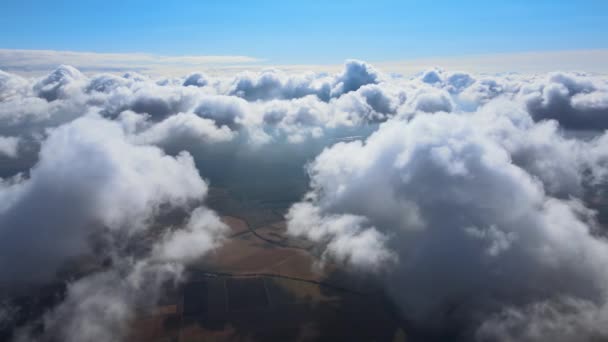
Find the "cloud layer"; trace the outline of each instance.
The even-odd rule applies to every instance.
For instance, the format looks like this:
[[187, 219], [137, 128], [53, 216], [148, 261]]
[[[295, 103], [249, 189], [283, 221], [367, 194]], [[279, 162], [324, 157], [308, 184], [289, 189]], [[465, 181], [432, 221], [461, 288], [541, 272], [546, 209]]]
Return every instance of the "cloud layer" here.
[[[17, 175], [4, 181], [0, 188], [0, 270], [0, 282], [7, 293], [54, 281], [67, 263], [92, 254], [102, 262], [110, 261], [110, 266], [79, 279], [68, 286], [65, 301], [42, 317], [43, 335], [28, 330], [29, 326], [15, 336], [17, 340], [59, 339], [65, 341], [115, 341], [125, 337], [135, 311], [152, 307], [164, 283], [179, 280], [185, 264], [203, 255], [217, 245], [226, 227], [212, 211], [200, 206], [207, 192], [207, 184], [200, 176], [190, 155], [184, 151], [172, 158], [156, 147], [129, 141], [122, 126], [91, 113], [54, 129], [45, 140], [39, 152], [39, 160], [26, 177]], [[157, 218], [175, 209], [193, 210], [181, 229], [166, 232], [151, 247], [151, 251], [143, 254], [133, 246], [149, 236]]]
[[[363, 61], [349, 60], [338, 73], [288, 73], [274, 69], [217, 77], [198, 72], [181, 77], [156, 79], [136, 73], [87, 75], [65, 64], [42, 78], [28, 78], [0, 71], [0, 159], [5, 165], [0, 170], [0, 282], [12, 291], [56, 280], [69, 262], [93, 254], [99, 254], [98, 267], [68, 284], [65, 299], [38, 319], [44, 334], [26, 324], [14, 336], [24, 340], [52, 338], [68, 341], [113, 341], [126, 337], [129, 319], [155, 302], [163, 285], [181, 281], [184, 268], [221, 243], [225, 227], [204, 202], [209, 184], [238, 188], [254, 200], [295, 201], [286, 215], [289, 233], [315, 241], [320, 263], [335, 262], [380, 284], [406, 317], [434, 337], [488, 340], [537, 340], [605, 337], [608, 280], [603, 271], [608, 259], [602, 215], [608, 160], [608, 80], [599, 74], [574, 73], [482, 75], [433, 68], [409, 78], [385, 73]], [[161, 218], [174, 212], [183, 213], [183, 220], [167, 223]], [[0, 305], [0, 321], [11, 312]]]
[[[309, 166], [311, 189], [304, 201], [292, 206], [287, 216], [291, 234], [308, 237], [322, 246], [322, 260], [331, 259], [375, 274], [408, 317], [437, 333], [453, 324], [460, 324], [461, 332], [481, 324], [477, 338], [505, 340], [544, 340], [549, 336], [559, 336], [564, 340], [591, 338], [596, 331], [581, 335], [585, 328], [576, 324], [601, 325], [604, 319], [608, 282], [603, 269], [608, 259], [608, 246], [593, 211], [581, 201], [589, 184], [605, 184], [605, 136], [586, 141], [565, 138], [553, 121], [536, 123], [527, 112], [506, 102], [483, 106], [475, 113], [419, 115], [410, 120], [388, 120], [366, 140], [337, 144], [322, 152]], [[576, 303], [577, 313], [559, 311], [562, 301]], [[504, 309], [507, 316], [480, 323], [481, 318]], [[560, 319], [570, 320], [568, 328], [558, 324]], [[541, 333], [534, 335], [537, 324], [542, 326]]]

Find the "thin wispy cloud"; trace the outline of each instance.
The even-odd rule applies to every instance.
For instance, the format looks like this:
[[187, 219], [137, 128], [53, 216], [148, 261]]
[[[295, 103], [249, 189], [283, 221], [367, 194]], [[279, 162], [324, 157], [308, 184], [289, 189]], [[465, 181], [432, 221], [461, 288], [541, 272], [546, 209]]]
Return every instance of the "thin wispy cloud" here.
[[140, 53], [110, 53], [40, 50], [22, 50], [0, 49], [0, 70], [11, 71], [24, 74], [40, 74], [45, 73], [63, 64], [71, 65], [83, 71], [90, 72], [113, 72], [140, 71], [152, 74], [164, 74], [190, 70], [222, 68], [228, 68], [238, 66], [246, 66], [250, 64], [262, 62], [261, 59], [245, 56], [168, 56]]
[[[245, 71], [259, 71], [272, 68], [292, 73], [313, 72], [339, 72], [341, 64], [276, 64], [269, 58], [261, 58], [245, 56], [210, 56], [202, 55], [168, 56], [140, 53], [108, 53], [42, 50], [24, 50], [0, 49], [0, 69], [23, 75], [42, 75], [51, 71], [61, 64], [71, 65], [86, 73], [107, 72], [119, 73], [134, 71], [153, 76], [177, 76], [193, 72], [205, 72], [211, 75], [232, 75]], [[460, 70], [479, 73], [506, 73], [510, 72], [529, 73], [544, 73], [556, 70], [608, 73], [608, 49], [592, 50], [545, 51], [533, 52], [489, 54], [408, 59], [393, 61], [375, 61], [374, 65], [387, 72], [409, 76], [426, 69], [440, 66], [449, 70]]]
[[603, 73], [608, 73], [608, 64], [604, 61], [608, 60], [608, 49], [597, 49], [593, 50], [538, 51], [513, 53], [494, 53], [470, 55], [422, 58], [388, 62], [380, 61], [375, 64], [384, 70], [393, 72], [397, 70], [406, 73], [412, 74], [428, 68], [440, 66], [448, 70], [461, 70], [480, 73], [506, 73], [510, 72], [531, 73], [544, 73], [557, 70], [570, 71], [581, 71]]

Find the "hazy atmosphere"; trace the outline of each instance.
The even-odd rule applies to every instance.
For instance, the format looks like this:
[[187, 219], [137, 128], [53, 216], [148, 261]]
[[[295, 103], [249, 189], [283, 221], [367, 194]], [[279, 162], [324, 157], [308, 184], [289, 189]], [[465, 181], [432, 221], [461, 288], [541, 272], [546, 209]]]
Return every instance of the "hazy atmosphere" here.
[[6, 1], [0, 7], [0, 340], [17, 342], [224, 341], [608, 341], [608, 3], [603, 1], [513, 1], [504, 2], [342, 1], [329, 2], [231, 1], [120, 2], [42, 1]]

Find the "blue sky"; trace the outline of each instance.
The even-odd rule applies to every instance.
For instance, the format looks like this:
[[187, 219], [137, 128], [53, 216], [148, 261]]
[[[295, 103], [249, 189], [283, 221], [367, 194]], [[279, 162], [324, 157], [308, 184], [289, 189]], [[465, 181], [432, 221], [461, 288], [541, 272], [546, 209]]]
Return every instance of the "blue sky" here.
[[513, 0], [509, 1], [355, 1], [127, 1], [56, 1], [2, 0], [0, 7], [0, 49], [38, 49], [125, 53], [138, 52], [168, 55], [242, 55], [260, 58], [273, 63], [336, 63], [348, 58], [381, 61], [461, 55], [608, 48], [608, 1]]

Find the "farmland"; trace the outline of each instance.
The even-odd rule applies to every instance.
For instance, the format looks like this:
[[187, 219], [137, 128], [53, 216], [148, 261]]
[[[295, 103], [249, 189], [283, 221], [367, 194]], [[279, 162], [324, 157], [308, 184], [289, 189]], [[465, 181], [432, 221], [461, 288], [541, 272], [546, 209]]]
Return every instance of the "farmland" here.
[[226, 242], [191, 267], [188, 272], [188, 280], [177, 289], [177, 295], [152, 313], [139, 318], [134, 326], [131, 341], [204, 341], [329, 340], [363, 340], [396, 341], [403, 340], [405, 336], [399, 316], [387, 304], [382, 293], [364, 279], [356, 278], [332, 264], [321, 266], [315, 264], [314, 252], [308, 242], [287, 236], [280, 205], [263, 203], [248, 203], [230, 198], [227, 191], [216, 189], [211, 192], [210, 203], [222, 216], [222, 220], [231, 228]]

